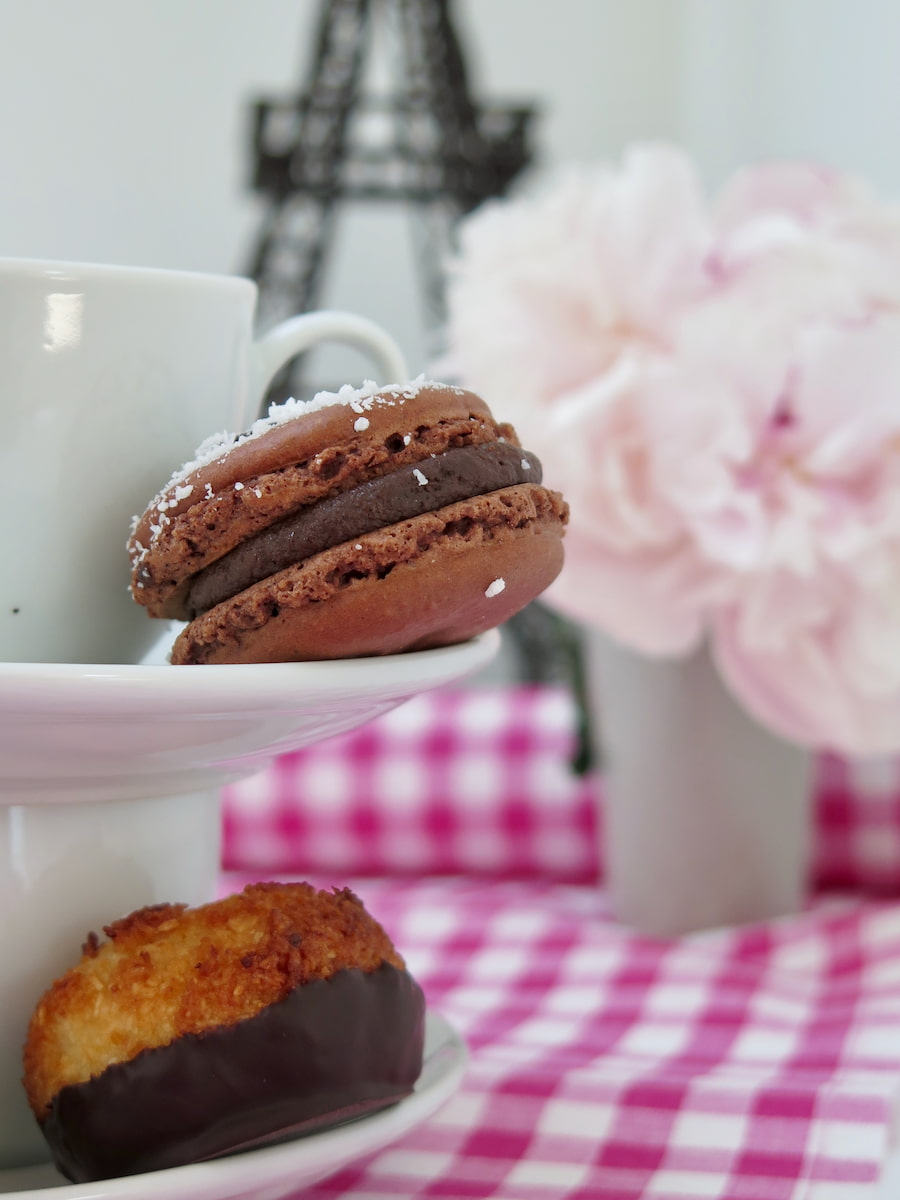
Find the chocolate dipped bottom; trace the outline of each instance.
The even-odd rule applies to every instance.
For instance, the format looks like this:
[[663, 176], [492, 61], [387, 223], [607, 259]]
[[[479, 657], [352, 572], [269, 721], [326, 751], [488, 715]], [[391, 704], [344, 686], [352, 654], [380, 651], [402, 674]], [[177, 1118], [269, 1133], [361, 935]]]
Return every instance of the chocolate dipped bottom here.
[[283, 1140], [353, 1119], [397, 1102], [410, 1093], [422, 1069], [425, 1005], [421, 988], [406, 971], [385, 963], [372, 972], [346, 967], [328, 978], [308, 981], [248, 1019], [199, 1034], [185, 1034], [168, 1045], [143, 1051], [130, 1061], [112, 1065], [87, 1082], [61, 1087], [41, 1125], [59, 1171], [76, 1183], [184, 1165]]
[[504, 441], [478, 446], [455, 448], [400, 470], [372, 479], [301, 510], [256, 534], [202, 571], [191, 581], [184, 604], [191, 620], [267, 577], [329, 548], [448, 505], [520, 483], [541, 484], [541, 464], [534, 455]]

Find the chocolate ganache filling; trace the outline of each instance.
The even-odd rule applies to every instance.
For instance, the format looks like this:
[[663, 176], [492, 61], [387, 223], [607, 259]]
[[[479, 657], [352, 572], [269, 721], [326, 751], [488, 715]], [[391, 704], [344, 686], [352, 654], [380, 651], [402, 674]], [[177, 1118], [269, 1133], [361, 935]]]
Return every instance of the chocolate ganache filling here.
[[244, 542], [197, 574], [191, 583], [185, 602], [192, 619], [258, 582], [317, 553], [363, 535], [450, 504], [524, 482], [541, 483], [541, 466], [535, 455], [503, 441], [474, 447], [458, 447], [366, 482], [293, 513]]
[[166, 1046], [145, 1050], [130, 1061], [112, 1065], [87, 1082], [61, 1088], [41, 1126], [60, 1172], [78, 1183], [188, 1164], [279, 1141], [358, 1117], [396, 1102], [410, 1094], [422, 1068], [425, 1004], [420, 987], [407, 972], [386, 963], [371, 973], [351, 967], [301, 985], [253, 1017], [197, 1035], [185, 1035]]

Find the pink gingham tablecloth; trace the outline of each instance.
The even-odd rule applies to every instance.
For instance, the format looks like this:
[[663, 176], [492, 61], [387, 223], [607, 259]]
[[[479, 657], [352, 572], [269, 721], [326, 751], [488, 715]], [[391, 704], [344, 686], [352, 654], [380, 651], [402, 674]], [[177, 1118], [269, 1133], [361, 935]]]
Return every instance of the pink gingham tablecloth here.
[[[448, 879], [349, 881], [396, 940], [429, 1000], [467, 1039], [472, 1059], [461, 1089], [437, 1114], [395, 1144], [302, 1193], [311, 1200], [490, 1196], [504, 1200], [790, 1200], [837, 1200], [872, 1195], [888, 1148], [888, 1132], [900, 1075], [900, 908], [886, 901], [822, 900], [800, 919], [662, 943], [633, 937], [612, 921], [598, 888], [526, 881]], [[246, 877], [230, 875], [225, 886], [239, 888]]]
[[[518, 687], [438, 691], [420, 696], [362, 728], [278, 760], [269, 770], [225, 790], [225, 866], [286, 872], [327, 870], [357, 875], [446, 874], [583, 883], [595, 881], [602, 870], [602, 824], [597, 818], [602, 782], [596, 774], [580, 778], [569, 768], [576, 749], [576, 711], [571, 695], [562, 687]], [[818, 759], [813, 801], [812, 884], [817, 888], [865, 889], [900, 895], [900, 758], [851, 763], [824, 755]]]
[[389, 1148], [303, 1194], [319, 1198], [497, 1197], [501, 1200], [796, 1200], [835, 1200], [878, 1195], [877, 1179], [889, 1154], [900, 1061], [900, 764], [887, 760], [862, 765], [820, 758], [813, 807], [815, 900], [800, 918], [662, 943], [636, 937], [614, 923], [597, 882], [602, 860], [602, 822], [596, 820], [600, 779], [576, 777], [567, 766], [575, 748], [575, 711], [569, 695], [557, 687], [438, 692], [417, 699], [360, 730], [280, 760], [263, 774], [228, 789], [225, 799], [225, 847], [228, 888], [252, 878], [302, 876], [324, 885], [351, 883], [392, 934], [435, 1007], [465, 1036], [473, 1056], [462, 1090], [437, 1115]]

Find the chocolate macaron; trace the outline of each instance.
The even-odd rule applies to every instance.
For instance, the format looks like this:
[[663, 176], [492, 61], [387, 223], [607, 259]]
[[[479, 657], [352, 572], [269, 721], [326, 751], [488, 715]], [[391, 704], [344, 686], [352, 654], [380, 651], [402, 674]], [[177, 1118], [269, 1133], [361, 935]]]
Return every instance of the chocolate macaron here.
[[130, 541], [133, 597], [153, 616], [189, 621], [174, 645], [173, 664], [289, 661], [378, 655], [457, 643], [502, 623], [541, 593], [557, 575], [563, 562], [562, 535], [569, 511], [561, 496], [542, 487], [540, 462], [520, 446], [511, 426], [497, 422], [484, 402], [470, 391], [419, 380], [388, 388], [352, 388], [274, 407], [244, 435], [213, 438], [171, 480], [136, 523]]

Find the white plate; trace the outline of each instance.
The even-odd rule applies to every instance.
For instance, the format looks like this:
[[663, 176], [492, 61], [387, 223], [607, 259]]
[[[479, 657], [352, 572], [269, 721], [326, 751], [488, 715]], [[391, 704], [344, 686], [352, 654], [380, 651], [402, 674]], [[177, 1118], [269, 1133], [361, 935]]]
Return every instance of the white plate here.
[[315, 662], [220, 666], [33, 664], [0, 663], [0, 805], [141, 799], [206, 791], [261, 770], [276, 756], [359, 726], [417, 694], [458, 680], [487, 664], [499, 647], [499, 633], [495, 629], [465, 644], [378, 658]]
[[267, 1200], [278, 1200], [340, 1170], [355, 1159], [381, 1149], [426, 1119], [458, 1089], [468, 1056], [462, 1040], [439, 1013], [429, 1012], [426, 1019], [425, 1064], [413, 1094], [393, 1107], [340, 1127], [300, 1138], [295, 1141], [205, 1163], [88, 1184], [69, 1185], [50, 1165], [0, 1172], [0, 1195], [5, 1200], [230, 1200], [264, 1194]]

